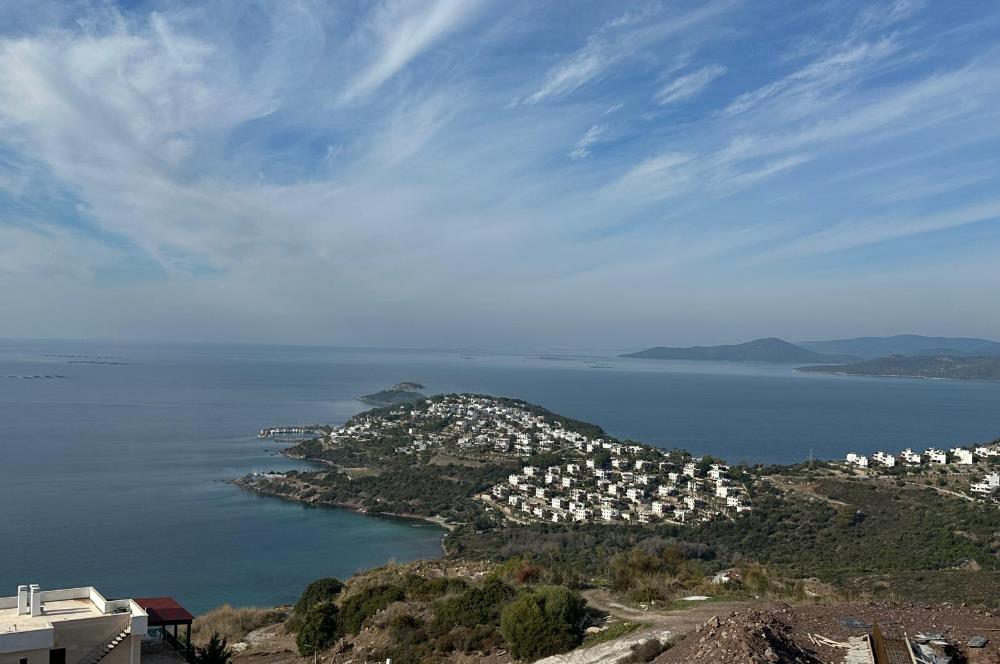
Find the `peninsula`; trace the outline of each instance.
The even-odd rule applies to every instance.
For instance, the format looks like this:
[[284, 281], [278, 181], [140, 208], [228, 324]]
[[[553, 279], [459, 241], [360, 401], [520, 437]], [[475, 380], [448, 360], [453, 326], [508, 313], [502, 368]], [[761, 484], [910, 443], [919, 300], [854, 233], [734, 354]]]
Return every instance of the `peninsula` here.
[[[324, 640], [307, 631], [296, 634], [300, 655], [329, 647], [340, 664], [365, 651], [381, 662], [463, 661], [505, 664], [560, 653], [580, 645], [603, 661], [650, 661], [618, 658], [639, 642], [655, 654], [669, 648], [651, 637], [674, 637], [691, 629], [673, 623], [688, 612], [675, 609], [693, 598], [723, 600], [705, 604], [699, 623], [726, 609], [758, 607], [762, 600], [826, 605], [824, 621], [834, 626], [844, 616], [869, 615], [843, 601], [888, 599], [919, 604], [891, 605], [896, 622], [928, 623], [933, 603], [953, 623], [958, 604], [1000, 609], [1000, 440], [963, 448], [847, 456], [846, 461], [813, 461], [795, 466], [727, 465], [724, 460], [617, 439], [595, 425], [570, 419], [521, 400], [477, 394], [447, 394], [360, 413], [341, 426], [312, 426], [310, 439], [288, 447], [284, 454], [322, 464], [315, 470], [249, 474], [234, 483], [248, 490], [316, 506], [340, 506], [370, 513], [416, 517], [445, 525], [444, 560], [388, 566], [359, 574], [345, 585], [328, 579], [330, 597], [313, 598], [326, 614], [314, 619], [329, 628]], [[691, 657], [705, 647], [704, 631], [677, 645], [677, 658], [654, 661], [706, 664], [722, 661], [713, 650]], [[535, 606], [576, 606], [569, 619], [563, 611], [549, 618]], [[967, 631], [981, 624], [967, 608]], [[783, 603], [774, 615], [795, 620]], [[868, 605], [876, 619], [885, 619], [885, 609]], [[294, 633], [301, 618], [293, 614], [287, 628]], [[616, 656], [595, 649], [604, 641]], [[520, 628], [526, 620], [535, 626], [527, 633]], [[746, 621], [760, 627], [756, 613]], [[733, 652], [749, 652], [738, 642]], [[539, 633], [561, 638], [539, 640]]]
[[796, 370], [801, 371], [864, 376], [891, 377], [992, 381], [1000, 380], [1000, 356], [970, 357], [936, 356], [921, 356], [913, 357], [901, 355], [893, 356], [844, 365], [803, 366]]
[[401, 382], [388, 389], [378, 391], [374, 393], [361, 396], [359, 400], [365, 403], [376, 406], [389, 406], [404, 403], [410, 403], [418, 401], [425, 398], [425, 395], [420, 392], [425, 386], [415, 382]]

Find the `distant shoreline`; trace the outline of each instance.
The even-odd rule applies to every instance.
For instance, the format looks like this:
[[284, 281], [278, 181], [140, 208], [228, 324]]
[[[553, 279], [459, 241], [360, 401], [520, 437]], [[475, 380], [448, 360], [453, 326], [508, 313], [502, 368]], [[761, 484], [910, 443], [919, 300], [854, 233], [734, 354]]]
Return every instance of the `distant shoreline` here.
[[[372, 511], [350, 503], [323, 501], [313, 501], [265, 490], [244, 482], [253, 475], [246, 475], [239, 478], [224, 481], [241, 489], [257, 495], [276, 498], [289, 502], [312, 507], [320, 507], [338, 509], [372, 517], [385, 517], [390, 519], [408, 521], [416, 521], [444, 529], [443, 537], [455, 530], [455, 525], [449, 523], [442, 517], [402, 513]], [[289, 458], [323, 464], [328, 467], [340, 467], [319, 459], [282, 454]]]

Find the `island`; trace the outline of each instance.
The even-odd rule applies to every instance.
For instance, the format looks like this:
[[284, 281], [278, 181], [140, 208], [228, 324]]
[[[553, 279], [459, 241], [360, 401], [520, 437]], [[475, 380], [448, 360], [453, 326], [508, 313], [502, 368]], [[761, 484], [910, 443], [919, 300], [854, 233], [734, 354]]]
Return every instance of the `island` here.
[[797, 371], [866, 376], [991, 381], [1000, 380], [1000, 356], [972, 357], [937, 356], [917, 356], [893, 355], [893, 356], [844, 365], [824, 365], [799, 367]]
[[678, 348], [672, 347], [656, 347], [620, 356], [628, 358], [721, 361], [790, 363], [819, 362], [826, 363], [847, 363], [856, 361], [861, 358], [855, 356], [826, 354], [813, 351], [777, 338], [767, 338], [734, 345], [700, 346]]
[[424, 389], [424, 386], [415, 382], [401, 382], [388, 389], [382, 390], [374, 393], [361, 396], [359, 400], [370, 405], [381, 406], [389, 406], [402, 403], [410, 403], [418, 401], [426, 397], [419, 390]]

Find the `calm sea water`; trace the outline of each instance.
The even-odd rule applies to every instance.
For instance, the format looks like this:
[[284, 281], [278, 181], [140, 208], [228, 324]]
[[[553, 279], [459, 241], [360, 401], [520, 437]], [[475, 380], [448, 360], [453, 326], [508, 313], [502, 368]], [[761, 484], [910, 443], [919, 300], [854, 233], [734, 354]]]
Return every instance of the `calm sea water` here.
[[1000, 384], [797, 374], [787, 366], [621, 359], [608, 352], [488, 353], [234, 346], [109, 344], [89, 342], [0, 341], [0, 594], [13, 594], [18, 583], [40, 582], [45, 588], [94, 584], [110, 596], [174, 595], [195, 612], [223, 603], [269, 605], [293, 601], [307, 581], [323, 575], [341, 576], [394, 559], [400, 561], [438, 555], [441, 531], [431, 526], [359, 515], [336, 509], [315, 509], [247, 494], [223, 481], [250, 472], [304, 466], [274, 454], [280, 446], [254, 437], [261, 426], [290, 423], [341, 422], [365, 407], [354, 398], [402, 380], [421, 381], [431, 392], [470, 391], [520, 397], [573, 417], [597, 423], [616, 436], [746, 461], [793, 462], [808, 457], [839, 457], [847, 451], [974, 442], [1000, 436]]

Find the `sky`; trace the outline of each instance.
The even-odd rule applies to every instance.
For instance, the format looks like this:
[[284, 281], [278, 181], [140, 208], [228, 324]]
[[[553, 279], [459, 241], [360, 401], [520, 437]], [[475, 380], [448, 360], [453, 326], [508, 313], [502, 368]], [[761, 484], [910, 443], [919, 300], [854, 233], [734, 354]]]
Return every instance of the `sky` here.
[[425, 347], [490, 346], [638, 348], [653, 345], [736, 342], [763, 336], [803, 339], [908, 333], [1000, 337], [1000, 2], [915, 0], [550, 2], [495, 0], [197, 1], [6, 0], [0, 4], [0, 336]]

